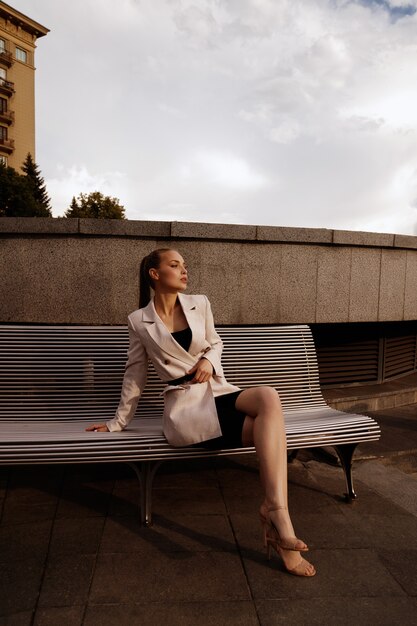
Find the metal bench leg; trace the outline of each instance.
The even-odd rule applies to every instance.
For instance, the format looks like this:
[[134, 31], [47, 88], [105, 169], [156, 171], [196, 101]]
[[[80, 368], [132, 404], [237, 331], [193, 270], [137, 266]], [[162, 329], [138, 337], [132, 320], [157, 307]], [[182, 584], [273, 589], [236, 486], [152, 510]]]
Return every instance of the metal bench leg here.
[[140, 484], [140, 513], [142, 526], [152, 526], [152, 490], [153, 480], [157, 470], [163, 461], [142, 461], [137, 463], [133, 462], [128, 462], [128, 464], [133, 470], [137, 476]]
[[339, 458], [345, 474], [346, 484], [348, 493], [344, 494], [347, 502], [352, 502], [357, 496], [353, 488], [352, 473], [352, 461], [354, 452], [358, 444], [342, 444], [344, 445], [334, 446], [334, 448]]

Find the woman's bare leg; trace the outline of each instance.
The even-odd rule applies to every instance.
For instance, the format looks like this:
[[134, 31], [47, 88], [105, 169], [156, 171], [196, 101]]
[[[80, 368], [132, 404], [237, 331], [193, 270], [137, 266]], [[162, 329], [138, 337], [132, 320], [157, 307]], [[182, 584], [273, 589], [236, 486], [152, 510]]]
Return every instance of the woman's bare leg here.
[[[236, 399], [235, 405], [237, 409], [246, 413], [242, 434], [242, 442], [244, 446], [255, 445], [259, 463], [260, 478], [265, 494], [265, 498], [262, 507], [272, 507], [281, 506], [286, 508], [273, 511], [269, 513], [282, 538], [294, 537], [295, 533], [288, 510], [287, 481], [287, 452], [286, 437], [283, 413], [279, 394], [274, 388], [266, 386], [259, 386], [243, 390]], [[296, 551], [285, 550], [285, 563], [290, 569], [300, 563], [300, 553]]]

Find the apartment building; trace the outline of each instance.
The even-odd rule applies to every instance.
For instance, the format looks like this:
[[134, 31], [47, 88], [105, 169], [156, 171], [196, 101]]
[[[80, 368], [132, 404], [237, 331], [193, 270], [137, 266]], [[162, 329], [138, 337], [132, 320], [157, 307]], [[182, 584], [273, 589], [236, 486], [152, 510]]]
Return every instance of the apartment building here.
[[0, 162], [10, 166], [19, 171], [28, 151], [35, 158], [35, 53], [37, 39], [49, 33], [48, 29], [0, 0]]

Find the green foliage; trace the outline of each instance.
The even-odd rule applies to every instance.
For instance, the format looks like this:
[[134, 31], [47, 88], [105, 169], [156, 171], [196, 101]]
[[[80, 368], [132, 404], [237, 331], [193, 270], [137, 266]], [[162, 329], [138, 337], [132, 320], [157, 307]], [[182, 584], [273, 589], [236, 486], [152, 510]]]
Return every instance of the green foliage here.
[[18, 174], [14, 168], [0, 164], [0, 217], [21, 217], [44, 216], [42, 210], [39, 214], [39, 207], [33, 196], [32, 188], [26, 176]]
[[39, 214], [43, 214], [45, 216], [52, 216], [50, 199], [47, 192], [45, 182], [41, 175], [39, 167], [34, 161], [30, 153], [28, 153], [26, 158], [22, 167], [23, 172], [25, 173], [31, 186], [34, 199], [38, 206]]
[[104, 196], [101, 192], [96, 191], [88, 194], [80, 193], [78, 198], [73, 197], [70, 206], [65, 213], [63, 217], [91, 218], [114, 219], [125, 219], [125, 211], [118, 198], [108, 196]]
[[22, 167], [24, 174], [20, 174], [13, 168], [0, 165], [0, 216], [7, 217], [52, 217], [50, 202], [43, 179], [40, 174], [39, 169], [29, 152]]

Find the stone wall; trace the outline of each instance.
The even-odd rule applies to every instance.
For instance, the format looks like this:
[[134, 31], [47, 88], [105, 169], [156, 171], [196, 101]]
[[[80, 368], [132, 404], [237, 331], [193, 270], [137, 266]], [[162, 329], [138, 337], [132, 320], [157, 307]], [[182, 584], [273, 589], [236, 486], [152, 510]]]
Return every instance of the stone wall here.
[[50, 218], [0, 218], [1, 280], [0, 322], [107, 324], [125, 324], [127, 315], [138, 307], [138, 271], [141, 258], [155, 247], [169, 246], [178, 249], [188, 263], [190, 279], [186, 293], [205, 293], [211, 301], [216, 324], [244, 324], [384, 321], [417, 319], [417, 236], [324, 229], [200, 223]]

